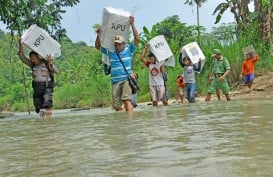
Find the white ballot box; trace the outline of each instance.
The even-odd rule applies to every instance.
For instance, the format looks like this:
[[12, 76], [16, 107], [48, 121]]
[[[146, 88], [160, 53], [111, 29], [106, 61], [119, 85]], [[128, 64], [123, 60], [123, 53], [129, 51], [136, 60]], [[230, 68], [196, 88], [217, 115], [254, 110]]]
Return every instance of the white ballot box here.
[[103, 11], [102, 26], [102, 33], [101, 31], [100, 38], [101, 46], [108, 49], [114, 50], [114, 43], [113, 43], [115, 35], [119, 35], [124, 37], [125, 41], [127, 41], [129, 36], [130, 25], [129, 20], [129, 16], [131, 16], [131, 13], [122, 9], [118, 9], [110, 7], [106, 7]]
[[151, 39], [148, 43], [151, 51], [155, 56], [158, 62], [163, 62], [164, 60], [164, 64], [167, 66], [171, 66], [174, 67], [175, 65], [174, 57], [172, 52], [168, 44], [163, 35], [159, 35]]
[[31, 25], [29, 29], [26, 30], [22, 36], [22, 41], [21, 39], [22, 44], [31, 50], [32, 50], [38, 53], [41, 57], [46, 58], [46, 55], [50, 54], [53, 57], [51, 58], [56, 58], [60, 56], [61, 56], [61, 45], [48, 34], [47, 32], [36, 25], [34, 24], [35, 25]]
[[199, 61], [200, 59], [201, 61], [201, 72], [205, 63], [205, 56], [197, 43], [198, 42], [192, 42], [182, 47], [182, 57], [188, 56], [193, 64], [197, 64]]

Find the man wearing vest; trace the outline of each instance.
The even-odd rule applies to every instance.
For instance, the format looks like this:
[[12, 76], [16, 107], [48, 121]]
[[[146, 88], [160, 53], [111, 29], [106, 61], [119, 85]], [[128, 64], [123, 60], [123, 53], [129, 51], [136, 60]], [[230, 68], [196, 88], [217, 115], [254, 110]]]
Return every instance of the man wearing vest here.
[[54, 83], [54, 74], [59, 72], [57, 66], [53, 64], [52, 60], [51, 55], [47, 55], [45, 59], [40, 57], [37, 52], [31, 51], [29, 54], [29, 59], [25, 56], [21, 42], [21, 39], [19, 39], [19, 49], [18, 54], [23, 63], [30, 67], [32, 70], [32, 87], [34, 92], [33, 93], [33, 101], [35, 108], [35, 112], [40, 114], [40, 116], [49, 116], [49, 118], [52, 114], [53, 101]]

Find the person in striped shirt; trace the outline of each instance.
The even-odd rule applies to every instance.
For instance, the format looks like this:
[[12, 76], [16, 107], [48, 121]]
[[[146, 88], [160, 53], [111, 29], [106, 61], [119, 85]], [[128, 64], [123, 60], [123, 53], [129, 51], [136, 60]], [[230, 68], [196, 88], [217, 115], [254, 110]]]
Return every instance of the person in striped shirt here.
[[132, 74], [132, 58], [138, 44], [139, 40], [139, 35], [136, 28], [134, 24], [134, 17], [130, 15], [129, 20], [130, 24], [134, 36], [134, 40], [130, 44], [126, 44], [125, 39], [124, 41], [124, 36], [116, 35], [114, 38], [113, 43], [115, 50], [113, 51], [109, 49], [102, 47], [100, 42], [99, 35], [100, 31], [101, 33], [101, 28], [97, 30], [97, 37], [95, 43], [95, 47], [99, 50], [104, 54], [108, 56], [110, 60], [111, 72], [112, 94], [112, 105], [115, 110], [118, 111], [122, 110], [122, 103], [124, 106], [127, 113], [133, 111], [133, 106], [131, 102], [132, 90], [129, 84], [128, 79], [128, 74]]

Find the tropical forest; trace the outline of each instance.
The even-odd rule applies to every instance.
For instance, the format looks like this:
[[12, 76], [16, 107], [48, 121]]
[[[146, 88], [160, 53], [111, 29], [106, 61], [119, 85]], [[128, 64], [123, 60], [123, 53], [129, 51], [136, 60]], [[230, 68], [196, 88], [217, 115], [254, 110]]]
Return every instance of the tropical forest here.
[[[22, 63], [18, 55], [18, 41], [23, 31], [27, 29], [31, 24], [36, 24], [47, 31], [49, 34], [61, 44], [62, 54], [58, 59], [54, 59], [54, 63], [59, 68], [60, 73], [55, 76], [56, 85], [54, 92], [54, 109], [85, 108], [111, 106], [111, 85], [110, 76], [104, 74], [100, 51], [93, 46], [89, 46], [84, 42], [78, 42], [74, 43], [66, 34], [66, 30], [62, 28], [61, 23], [62, 15], [67, 7], [77, 6], [80, 0], [56, 0], [52, 1], [44, 0], [29, 1], [21, 0], [6, 0], [1, 2], [0, 20], [6, 27], [6, 31], [0, 29], [0, 112], [7, 111], [19, 112], [22, 111], [33, 111], [32, 94], [33, 90], [31, 84], [32, 80], [31, 69]], [[244, 60], [242, 49], [247, 46], [252, 45], [261, 58], [255, 67], [256, 71], [260, 73], [264, 73], [273, 70], [272, 42], [273, 36], [273, 4], [272, 0], [223, 0], [223, 3], [216, 5], [213, 14], [215, 14], [215, 24], [220, 23], [221, 25], [210, 30], [206, 29], [199, 25], [199, 10], [207, 0], [185, 0], [184, 3], [197, 9], [196, 25], [189, 25], [180, 20], [178, 15], [169, 16], [153, 25], [151, 30], [144, 26], [139, 30], [140, 36], [140, 43], [133, 57], [133, 71], [138, 74], [140, 90], [138, 92], [138, 102], [146, 102], [150, 100], [149, 83], [148, 78], [148, 71], [141, 61], [141, 52], [147, 42], [154, 37], [158, 35], [164, 35], [175, 57], [175, 67], [166, 67], [168, 75], [167, 86], [169, 99], [177, 97], [177, 87], [176, 82], [177, 76], [183, 72], [183, 68], [179, 65], [178, 58], [181, 47], [196, 40], [206, 57], [206, 63], [201, 73], [196, 74], [197, 88], [198, 95], [205, 95], [207, 90], [208, 78], [211, 71], [212, 59], [211, 60], [212, 50], [216, 48], [221, 50], [224, 57], [228, 59], [232, 68], [228, 78], [229, 83], [232, 89], [240, 82], [241, 69], [241, 65]], [[235, 23], [221, 24], [221, 17], [225, 11], [229, 11], [234, 15]], [[249, 11], [249, 3], [254, 3], [254, 12]], [[99, 24], [93, 24], [94, 34]]]

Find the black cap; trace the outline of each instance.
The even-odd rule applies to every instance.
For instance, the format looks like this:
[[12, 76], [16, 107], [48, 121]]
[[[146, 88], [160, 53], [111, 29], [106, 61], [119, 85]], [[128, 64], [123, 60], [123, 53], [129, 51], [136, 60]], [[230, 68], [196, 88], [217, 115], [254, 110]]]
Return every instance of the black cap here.
[[154, 57], [154, 55], [151, 51], [148, 55], [148, 57]]

